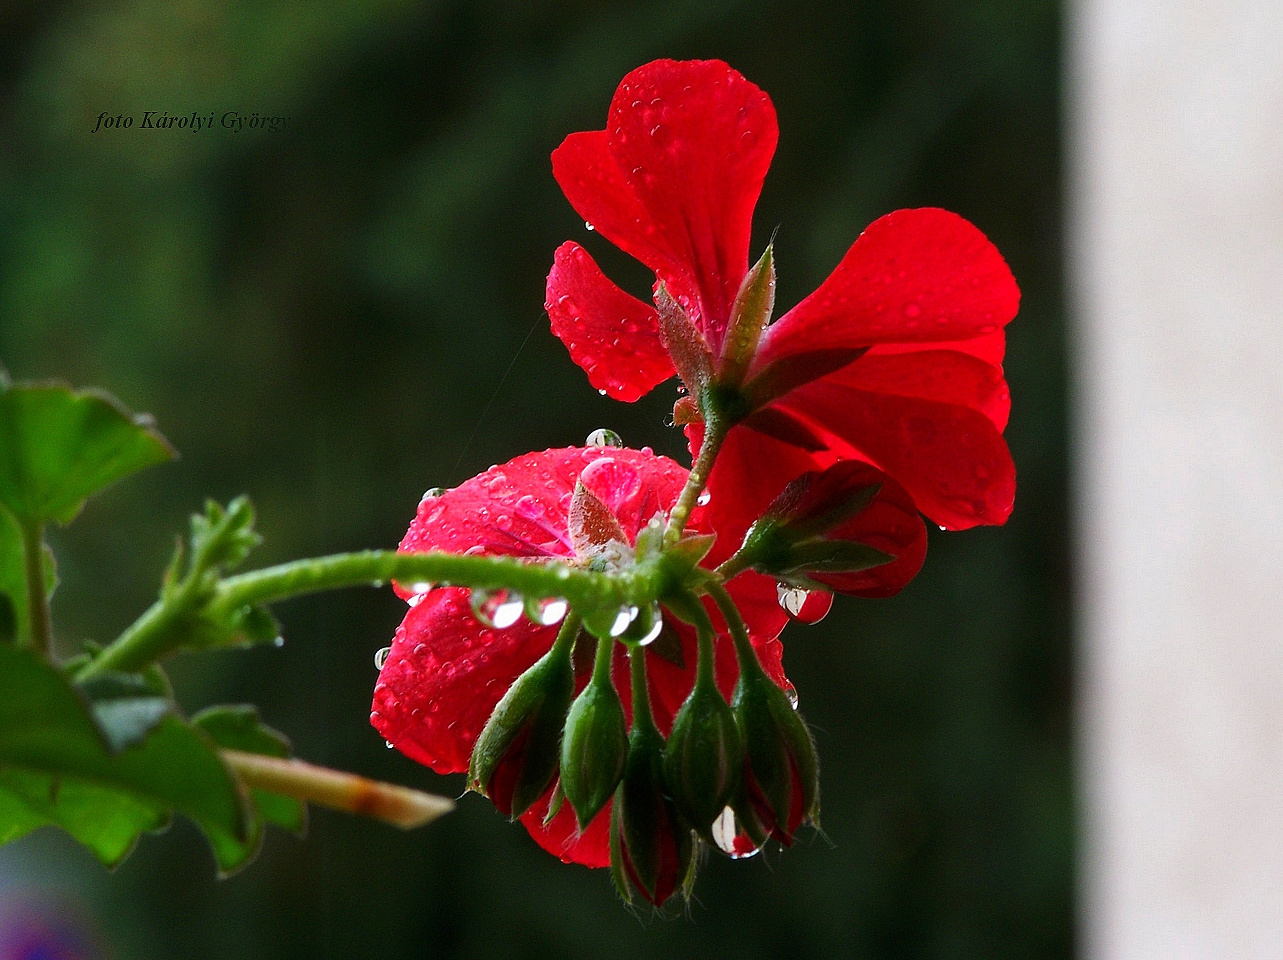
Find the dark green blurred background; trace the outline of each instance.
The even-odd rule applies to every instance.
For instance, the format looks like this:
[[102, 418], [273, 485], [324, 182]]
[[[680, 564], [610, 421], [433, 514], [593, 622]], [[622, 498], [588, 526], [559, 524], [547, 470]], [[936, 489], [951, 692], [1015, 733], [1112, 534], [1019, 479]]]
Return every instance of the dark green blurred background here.
[[[776, 226], [782, 308], [814, 289], [869, 220], [898, 206], [943, 205], [975, 221], [1007, 256], [1025, 296], [1009, 338], [1010, 441], [1020, 478], [1016, 512], [1006, 528], [937, 534], [922, 575], [893, 601], [839, 600], [825, 623], [786, 631], [786, 662], [823, 753], [824, 831], [782, 855], [707, 864], [686, 920], [639, 918], [619, 905], [606, 874], [558, 864], [478, 797], [465, 797], [456, 814], [416, 834], [319, 811], [305, 842], [272, 834], [259, 861], [237, 878], [216, 882], [208, 850], [186, 823], [150, 839], [112, 876], [60, 837], [43, 834], [0, 852], [0, 897], [43, 895], [86, 911], [119, 958], [539, 957], [1060, 958], [1072, 954], [1074, 841], [1066, 523], [1058, 8], [1052, 0], [898, 0], [894, 2], [485, 2], [424, 4], [137, 0], [96, 4], [10, 3], [0, 8], [0, 360], [17, 379], [56, 378], [109, 389], [134, 408], [152, 411], [183, 457], [103, 495], [55, 542], [63, 573], [54, 615], [63, 645], [115, 636], [152, 598], [174, 534], [205, 498], [250, 493], [260, 509], [264, 563], [320, 552], [397, 543], [425, 487], [452, 484], [527, 450], [579, 442], [599, 425], [676, 456], [684, 447], [664, 422], [675, 394], [670, 385], [631, 408], [599, 397], [550, 334], [540, 304], [553, 249], [567, 237], [584, 242], [612, 276], [644, 295], [647, 273], [584, 228], [554, 184], [547, 155], [569, 131], [602, 127], [612, 89], [627, 70], [655, 57], [723, 57], [769, 92], [780, 115], [781, 143], [756, 216], [755, 256]], [[440, 791], [462, 789], [388, 750], [367, 723], [375, 649], [387, 642], [405, 607], [387, 591], [353, 591], [280, 607], [288, 645], [172, 664], [185, 706], [252, 699], [306, 758]], [[138, 129], [143, 110], [289, 116], [284, 133]], [[135, 115], [134, 129], [90, 133], [100, 112]]]

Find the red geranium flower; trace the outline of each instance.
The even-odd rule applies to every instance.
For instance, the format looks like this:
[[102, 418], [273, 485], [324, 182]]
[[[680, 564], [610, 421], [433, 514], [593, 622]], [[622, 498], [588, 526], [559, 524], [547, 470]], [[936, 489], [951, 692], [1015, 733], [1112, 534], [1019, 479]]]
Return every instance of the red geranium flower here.
[[[718, 556], [734, 549], [746, 528], [793, 477], [849, 458], [869, 462], [888, 476], [919, 512], [949, 530], [1005, 522], [1014, 500], [1014, 469], [1003, 436], [1010, 400], [1001, 367], [1005, 326], [1017, 312], [1019, 291], [1001, 255], [977, 228], [956, 214], [937, 209], [898, 210], [871, 224], [820, 288], [767, 328], [728, 331], [749, 267], [750, 219], [778, 138], [774, 109], [767, 95], [723, 62], [660, 60], [625, 76], [611, 101], [606, 130], [572, 133], [552, 155], [554, 175], [572, 205], [599, 233], [657, 273], [656, 303], [670, 295], [694, 334], [679, 343], [662, 335], [659, 311], [612, 284], [578, 243], [561, 245], [548, 279], [546, 305], [553, 329], [596, 388], [618, 399], [633, 401], [675, 373], [696, 368], [735, 399], [734, 422], [710, 479], [711, 523], [719, 534]], [[873, 594], [893, 593], [906, 581], [904, 564], [871, 570]]]
[[[412, 605], [392, 644], [375, 689], [370, 721], [395, 748], [440, 773], [466, 772], [473, 746], [496, 704], [515, 679], [551, 648], [558, 626], [539, 626], [523, 618], [501, 629], [487, 627], [474, 616], [468, 589], [400, 584], [397, 591]], [[581, 482], [612, 511], [631, 542], [652, 517], [671, 508], [687, 477], [686, 469], [647, 450], [596, 447], [558, 449], [524, 455], [473, 478], [439, 496], [425, 497], [399, 549], [543, 558], [575, 559], [568, 514], [576, 482]], [[671, 632], [646, 648], [652, 711], [661, 733], [667, 735], [674, 716], [693, 686], [696, 661], [695, 633], [682, 622], [670, 622]], [[569, 803], [545, 826], [551, 791], [521, 818], [537, 843], [563, 859], [596, 867], [609, 864], [609, 804], [580, 836]], [[764, 668], [779, 685], [784, 686], [773, 584], [761, 577], [739, 577], [734, 588]], [[718, 637], [715, 662], [718, 686], [729, 697], [739, 673], [729, 638]], [[627, 660], [619, 643], [614, 662], [615, 685], [631, 718]], [[704, 529], [702, 511], [695, 511], [688, 528], [692, 533]], [[587, 680], [586, 671], [576, 680], [580, 689]], [[769, 617], [754, 616], [754, 610], [767, 610]]]

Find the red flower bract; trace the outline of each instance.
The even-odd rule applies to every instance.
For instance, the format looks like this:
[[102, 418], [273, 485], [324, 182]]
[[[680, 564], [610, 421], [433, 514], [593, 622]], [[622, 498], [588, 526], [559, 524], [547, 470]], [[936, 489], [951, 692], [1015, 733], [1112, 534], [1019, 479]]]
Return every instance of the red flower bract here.
[[[866, 229], [822, 286], [762, 332], [752, 356], [726, 386], [737, 392], [739, 409], [709, 483], [721, 557], [791, 478], [845, 458], [869, 462], [890, 477], [926, 517], [951, 530], [1005, 522], [1014, 501], [1014, 468], [1003, 437], [1010, 401], [1003, 375], [1004, 327], [1018, 311], [1019, 291], [1001, 255], [979, 230], [956, 214], [929, 208], [888, 213]], [[606, 130], [571, 134], [553, 154], [553, 172], [571, 204], [600, 234], [650, 267], [702, 336], [716, 384], [732, 307], [748, 270], [751, 215], [778, 137], [774, 109], [766, 94], [722, 62], [661, 60], [642, 66], [623, 79], [611, 102]], [[581, 247], [570, 241], [558, 249], [548, 281], [546, 306], [555, 332], [596, 387], [619, 399], [634, 400], [675, 373], [655, 308], [611, 284]], [[882, 594], [904, 585], [887, 571]], [[751, 476], [764, 467], [771, 477]]]
[[[413, 605], [397, 632], [375, 689], [370, 721], [395, 748], [440, 773], [466, 772], [474, 743], [498, 701], [516, 678], [549, 650], [559, 628], [522, 620], [504, 629], [491, 629], [475, 619], [467, 589], [400, 584], [397, 591]], [[540, 558], [575, 558], [567, 516], [576, 482], [583, 482], [614, 514], [630, 542], [655, 514], [668, 511], [680, 492], [688, 472], [674, 462], [650, 452], [616, 448], [565, 448], [524, 455], [490, 470], [441, 495], [425, 497], [400, 547], [404, 551], [436, 550]], [[694, 633], [683, 623], [670, 623], [675, 641], [653, 643], [646, 654], [652, 709], [661, 732], [668, 733], [672, 719], [693, 685], [696, 657]], [[521, 818], [538, 843], [564, 859], [593, 866], [608, 865], [609, 804], [580, 836], [569, 803], [544, 827], [547, 796]], [[779, 684], [784, 684], [777, 636], [783, 622], [774, 603], [774, 586], [765, 578], [746, 574], [733, 585], [764, 667]], [[717, 638], [716, 667], [719, 687], [729, 696], [739, 673], [729, 639]], [[621, 644], [615, 655], [615, 685], [631, 716], [627, 663]], [[702, 511], [697, 510], [687, 528], [695, 533], [703, 528]], [[580, 689], [587, 680], [586, 672], [576, 679]]]

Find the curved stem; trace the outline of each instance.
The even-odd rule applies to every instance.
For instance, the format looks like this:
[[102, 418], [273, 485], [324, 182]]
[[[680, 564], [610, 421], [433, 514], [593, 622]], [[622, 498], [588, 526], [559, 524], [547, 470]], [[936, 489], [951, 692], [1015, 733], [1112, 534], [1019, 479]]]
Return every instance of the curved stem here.
[[728, 431], [719, 417], [707, 417], [705, 425], [705, 435], [698, 455], [692, 467], [686, 483], [670, 515], [665, 534], [665, 543], [670, 545], [680, 539], [690, 515], [706, 485], [714, 462]]
[[219, 752], [222, 758], [246, 786], [280, 794], [342, 812], [367, 816], [407, 829], [422, 826], [453, 810], [455, 803], [447, 798], [333, 769], [316, 766], [302, 761], [226, 749]]
[[593, 670], [590, 681], [594, 684], [610, 684], [613, 661], [613, 653], [614, 641], [608, 637], [597, 638], [597, 645]]
[[211, 587], [198, 577], [157, 602], [75, 676], [80, 681], [107, 670], [137, 671], [189, 643], [202, 616], [217, 621], [245, 608], [320, 591], [362, 585], [380, 585], [394, 578], [406, 582], [443, 582], [483, 589], [508, 588], [532, 597], [563, 596], [575, 607], [586, 609], [626, 605], [634, 592], [652, 589], [643, 579], [609, 576], [555, 562], [527, 562], [514, 557], [469, 556], [432, 552], [415, 554], [386, 551], [365, 551], [297, 561], [229, 578]]
[[722, 584], [716, 581], [710, 580], [704, 585], [726, 621], [734, 643], [741, 676], [765, 676], [765, 672], [752, 645], [744, 622], [733, 599]]
[[728, 582], [740, 573], [749, 568], [752, 563], [752, 556], [742, 549], [734, 554], [716, 568], [715, 572], [720, 576], [723, 582]]
[[645, 659], [645, 648], [638, 646], [629, 648], [632, 701], [633, 727], [634, 736], [647, 735], [660, 736], [654, 722], [650, 706]]
[[27, 589], [31, 648], [45, 661], [51, 660], [53, 653], [52, 627], [48, 595], [45, 585], [43, 557], [43, 525], [22, 523], [21, 527], [23, 538], [25, 573]]

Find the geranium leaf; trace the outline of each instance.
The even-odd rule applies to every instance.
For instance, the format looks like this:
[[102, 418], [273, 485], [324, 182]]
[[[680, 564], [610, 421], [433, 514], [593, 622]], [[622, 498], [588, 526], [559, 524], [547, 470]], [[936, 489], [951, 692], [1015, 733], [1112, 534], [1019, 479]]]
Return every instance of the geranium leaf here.
[[61, 827], [91, 848], [105, 863], [114, 864], [127, 854], [141, 831], [162, 827], [172, 810], [190, 817], [206, 832], [220, 867], [227, 872], [244, 862], [252, 825], [239, 784], [206, 737], [172, 712], [162, 717], [138, 743], [113, 754], [87, 699], [56, 669], [25, 650], [0, 647], [0, 793], [5, 795], [0, 807], [0, 838], [31, 830], [34, 819]]
[[65, 524], [77, 514], [86, 499], [103, 488], [143, 468], [171, 459], [175, 452], [146, 418], [131, 414], [109, 395], [93, 391], [75, 391], [60, 384], [0, 384], [0, 504], [8, 508], [20, 524], [36, 526], [54, 519]]
[[[209, 708], [192, 717], [192, 723], [200, 728], [220, 747], [282, 758], [292, 755], [290, 740], [281, 733], [261, 723], [257, 710], [253, 705], [230, 705]], [[307, 805], [295, 798], [254, 788], [250, 792], [256, 810], [263, 821], [277, 825], [299, 836], [305, 834], [307, 826]]]
[[111, 753], [118, 753], [143, 741], [147, 736], [166, 716], [174, 711], [174, 704], [167, 696], [159, 695], [146, 679], [141, 676], [115, 672], [96, 675], [79, 686], [89, 700], [92, 717]]

